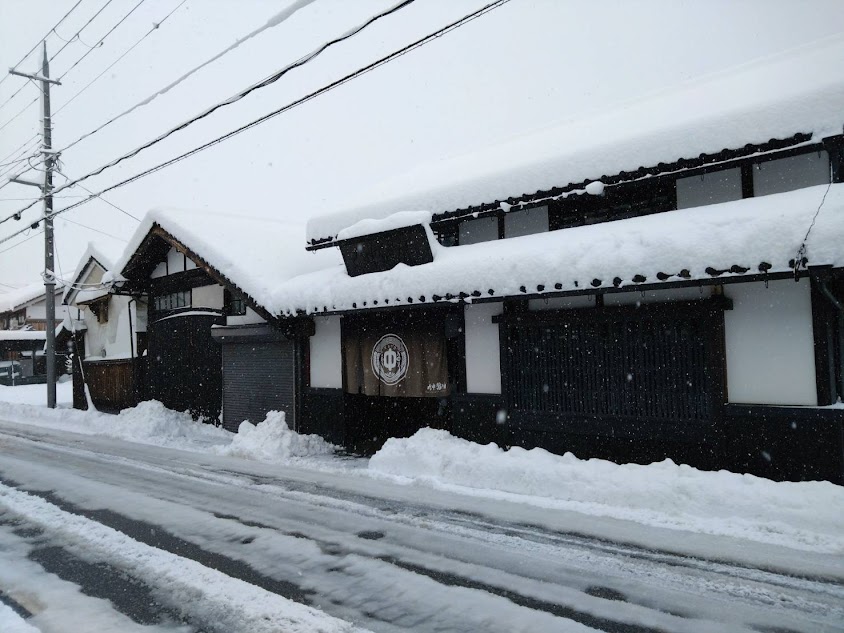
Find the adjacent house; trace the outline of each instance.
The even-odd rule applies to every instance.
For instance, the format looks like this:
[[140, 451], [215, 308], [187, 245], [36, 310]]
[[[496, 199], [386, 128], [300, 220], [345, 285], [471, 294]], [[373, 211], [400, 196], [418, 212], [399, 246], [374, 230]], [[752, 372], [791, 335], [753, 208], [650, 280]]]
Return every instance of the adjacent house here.
[[147, 307], [144, 300], [110, 292], [110, 287], [102, 281], [121, 251], [91, 242], [83, 254], [61, 299], [70, 312], [61, 325], [57, 340], [57, 347], [72, 341], [74, 386], [74, 407], [87, 408], [83, 383], [87, 384], [92, 402], [98, 410], [115, 411], [137, 404], [142, 394], [143, 376], [143, 363], [139, 361], [146, 351], [146, 329]]
[[144, 397], [159, 400], [171, 409], [188, 410], [209, 420], [220, 420], [225, 427], [235, 432], [242, 420], [261, 421], [269, 410], [283, 410], [291, 427], [297, 428], [301, 414], [302, 349], [312, 323], [307, 319], [280, 319], [273, 303], [270, 290], [287, 279], [341, 260], [333, 253], [309, 254], [301, 248], [303, 227], [244, 215], [165, 209], [149, 212], [114, 267], [117, 291], [147, 305]]
[[[0, 384], [21, 384], [45, 381], [46, 363], [44, 353], [46, 318], [46, 300], [44, 284], [39, 282], [0, 295]], [[64, 307], [60, 305], [63, 289], [60, 283], [56, 286], [56, 321], [61, 323], [66, 313]], [[57, 362], [57, 372], [61, 373], [62, 357]]]

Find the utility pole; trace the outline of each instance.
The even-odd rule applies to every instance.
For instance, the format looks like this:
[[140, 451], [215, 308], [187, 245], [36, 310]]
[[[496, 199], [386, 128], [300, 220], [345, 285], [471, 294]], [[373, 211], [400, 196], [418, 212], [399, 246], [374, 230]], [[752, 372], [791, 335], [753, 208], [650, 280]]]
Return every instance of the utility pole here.
[[[42, 43], [42, 63], [40, 75], [28, 75], [10, 68], [9, 73], [40, 82], [42, 95], [43, 141], [42, 152], [45, 159], [45, 168], [44, 181], [41, 185], [44, 202], [44, 222], [45, 250], [43, 279], [45, 287], [46, 315], [46, 345], [45, 349], [47, 386], [47, 404], [50, 409], [56, 407], [55, 294], [54, 253], [53, 222], [52, 172], [56, 158], [52, 150], [51, 126], [50, 85], [60, 83], [49, 78], [49, 62], [45, 39]], [[19, 180], [20, 184], [37, 184]], [[36, 360], [33, 351], [33, 369]]]

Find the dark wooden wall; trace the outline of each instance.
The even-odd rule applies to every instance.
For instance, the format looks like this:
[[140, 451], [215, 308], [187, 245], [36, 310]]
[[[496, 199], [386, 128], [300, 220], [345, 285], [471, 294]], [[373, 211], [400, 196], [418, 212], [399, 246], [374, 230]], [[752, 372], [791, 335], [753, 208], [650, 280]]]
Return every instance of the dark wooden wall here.
[[109, 361], [87, 362], [83, 364], [86, 379], [91, 395], [92, 401], [97, 409], [103, 411], [119, 411], [137, 404], [135, 396], [133, 363], [131, 359]]

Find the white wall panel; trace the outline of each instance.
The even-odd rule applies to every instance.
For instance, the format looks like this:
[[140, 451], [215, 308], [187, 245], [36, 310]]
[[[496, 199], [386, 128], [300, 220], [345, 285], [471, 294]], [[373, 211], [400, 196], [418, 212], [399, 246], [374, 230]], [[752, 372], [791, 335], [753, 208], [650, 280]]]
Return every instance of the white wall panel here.
[[467, 389], [467, 393], [501, 394], [501, 388], [499, 325], [492, 322], [492, 317], [502, 314], [503, 304], [499, 303], [465, 305], [465, 344]]
[[826, 151], [822, 151], [763, 162], [753, 167], [754, 196], [760, 196], [784, 192], [806, 187], [829, 183], [830, 179], [829, 157]]
[[342, 388], [342, 357], [340, 316], [329, 316], [327, 317], [315, 317], [315, 334], [309, 338], [310, 352], [310, 386], [316, 388]]
[[529, 209], [509, 212], [505, 216], [505, 237], [509, 238], [549, 231], [548, 206], [541, 206]]
[[224, 303], [224, 291], [223, 287], [217, 284], [203, 286], [192, 289], [191, 306], [195, 308], [205, 308], [222, 310]]
[[174, 248], [171, 248], [167, 255], [167, 264], [168, 274], [172, 274], [185, 271], [185, 256]]
[[734, 309], [725, 312], [725, 329], [729, 402], [752, 404], [795, 405], [817, 405], [817, 399], [810, 289], [809, 281], [804, 279], [797, 283], [791, 280], [770, 281], [768, 289], [763, 282], [747, 284], [729, 284], [725, 286], [725, 295], [733, 299]]
[[498, 239], [498, 217], [493, 216], [465, 221], [459, 224], [459, 245], [471, 244], [488, 241], [493, 241]]
[[742, 198], [741, 168], [733, 168], [679, 179], [676, 182], [677, 208], [681, 209], [738, 200]]

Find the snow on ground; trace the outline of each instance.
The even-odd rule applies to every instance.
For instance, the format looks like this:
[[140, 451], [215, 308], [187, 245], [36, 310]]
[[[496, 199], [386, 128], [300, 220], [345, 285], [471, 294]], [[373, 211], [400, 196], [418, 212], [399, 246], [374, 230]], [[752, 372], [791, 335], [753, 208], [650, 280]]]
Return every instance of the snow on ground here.
[[215, 449], [218, 454], [272, 462], [277, 461], [284, 462], [296, 458], [330, 454], [334, 452], [337, 447], [327, 442], [318, 435], [304, 435], [291, 431], [287, 425], [283, 412], [271, 411], [263, 422], [255, 425], [247, 421], [242, 422], [237, 434], [233, 436], [230, 444]]
[[0, 631], [7, 633], [39, 633], [37, 629], [30, 625], [13, 611], [13, 610], [0, 602]]
[[[46, 406], [47, 392], [46, 384], [33, 384], [29, 385], [10, 386], [0, 385], [0, 403], [12, 403], [29, 405]], [[65, 382], [58, 382], [56, 390], [57, 406], [62, 407], [68, 407], [72, 406], [72, 381], [69, 380]]]
[[62, 537], [133, 576], [166, 591], [172, 604], [190, 604], [192, 613], [199, 614], [206, 624], [221, 630], [248, 630], [253, 632], [326, 633], [357, 631], [361, 630], [351, 624], [190, 560], [136, 541], [118, 531], [86, 518], [63, 511], [54, 505], [29, 494], [0, 484], [0, 503], [11, 512], [38, 526]]
[[391, 438], [369, 461], [369, 471], [403, 482], [412, 482], [470, 494], [525, 502], [600, 516], [606, 516], [659, 527], [730, 536], [806, 550], [844, 553], [844, 488], [827, 482], [774, 482], [763, 478], [724, 471], [705, 472], [667, 460], [649, 465], [620, 464], [598, 459], [581, 460], [570, 454], [559, 456], [538, 448], [530, 450], [514, 447], [506, 451], [493, 444], [481, 445], [457, 438], [442, 430], [422, 429], [409, 439]]
[[391, 439], [369, 460], [342, 460], [333, 456], [335, 447], [314, 435], [301, 435], [288, 428], [282, 413], [272, 412], [258, 426], [245, 421], [237, 434], [193, 420], [189, 414], [170, 411], [157, 402], [145, 402], [116, 416], [92, 412], [48, 409], [31, 405], [0, 403], [0, 418], [23, 423], [177, 449], [311, 468], [428, 487], [469, 495], [577, 512], [589, 516], [609, 517], [662, 528], [732, 537], [808, 551], [844, 554], [844, 489], [828, 482], [775, 482], [758, 477], [727, 472], [706, 472], [668, 461], [648, 465], [618, 464], [598, 459], [580, 460], [570, 454], [559, 456], [540, 449], [526, 450], [516, 447], [506, 451], [493, 444], [480, 445], [451, 436], [445, 431], [422, 429], [409, 439]]

